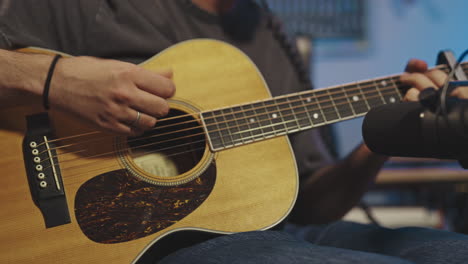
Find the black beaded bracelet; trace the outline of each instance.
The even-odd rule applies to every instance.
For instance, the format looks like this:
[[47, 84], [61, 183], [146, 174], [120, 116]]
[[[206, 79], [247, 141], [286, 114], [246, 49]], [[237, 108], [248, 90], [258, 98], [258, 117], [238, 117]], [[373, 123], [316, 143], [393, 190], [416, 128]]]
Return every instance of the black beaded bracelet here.
[[55, 67], [58, 61], [62, 56], [57, 54], [53, 59], [50, 66], [47, 77], [45, 83], [43, 92], [42, 96], [43, 100], [43, 105], [46, 110], [50, 109], [49, 108], [49, 104], [48, 99], [50, 86], [51, 82]]

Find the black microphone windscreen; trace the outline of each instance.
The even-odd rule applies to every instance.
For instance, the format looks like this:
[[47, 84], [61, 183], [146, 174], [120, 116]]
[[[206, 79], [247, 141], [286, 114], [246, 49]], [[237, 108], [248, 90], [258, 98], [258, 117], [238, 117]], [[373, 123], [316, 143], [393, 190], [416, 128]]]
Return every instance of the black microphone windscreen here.
[[369, 149], [376, 153], [392, 156], [417, 157], [427, 156], [428, 152], [424, 143], [422, 135], [422, 124], [420, 116], [424, 109], [418, 102], [404, 102], [390, 105], [384, 105], [371, 109], [365, 117], [362, 128], [364, 142], [365, 142]]

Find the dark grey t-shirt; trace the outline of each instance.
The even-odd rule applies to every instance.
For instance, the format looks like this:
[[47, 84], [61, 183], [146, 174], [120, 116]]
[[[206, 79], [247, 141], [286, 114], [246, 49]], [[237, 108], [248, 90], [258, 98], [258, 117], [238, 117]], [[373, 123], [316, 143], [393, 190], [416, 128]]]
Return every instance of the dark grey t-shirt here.
[[[203, 11], [187, 0], [10, 0], [0, 0], [0, 48], [11, 49], [23, 46], [36, 46], [60, 51], [73, 55], [86, 55], [123, 60], [136, 63], [146, 60], [167, 47], [184, 40], [196, 38], [209, 38], [221, 40], [233, 44], [245, 52], [256, 64], [264, 76], [272, 94], [277, 95], [295, 92], [304, 89], [288, 56], [274, 36], [273, 32], [267, 25], [267, 20], [260, 8], [249, 1], [244, 1], [235, 11], [241, 14], [231, 16], [239, 19], [221, 18]], [[308, 175], [326, 162], [330, 162], [330, 156], [320, 140], [316, 130], [310, 130], [290, 136], [301, 177]], [[252, 34], [244, 34], [246, 29], [250, 29]], [[241, 25], [241, 31], [236, 25]]]

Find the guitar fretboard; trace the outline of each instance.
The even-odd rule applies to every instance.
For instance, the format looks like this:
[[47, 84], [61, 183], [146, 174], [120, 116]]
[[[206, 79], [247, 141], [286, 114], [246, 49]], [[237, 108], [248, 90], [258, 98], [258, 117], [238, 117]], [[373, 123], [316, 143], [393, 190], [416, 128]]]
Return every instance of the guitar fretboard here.
[[[273, 137], [285, 135], [365, 115], [372, 108], [380, 105], [400, 102], [405, 91], [409, 87], [404, 87], [400, 81], [400, 74], [386, 77], [374, 79], [321, 89], [280, 96], [265, 100], [204, 112], [201, 115], [212, 151], [217, 151], [266, 139]], [[439, 66], [438, 68], [448, 73], [449, 69], [445, 66]], [[466, 63], [461, 65], [466, 73], [465, 67]]]

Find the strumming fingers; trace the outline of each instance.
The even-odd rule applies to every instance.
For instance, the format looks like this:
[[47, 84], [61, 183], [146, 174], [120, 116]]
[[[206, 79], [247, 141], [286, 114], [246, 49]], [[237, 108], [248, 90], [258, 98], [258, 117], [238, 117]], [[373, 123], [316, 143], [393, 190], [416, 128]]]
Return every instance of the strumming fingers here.
[[128, 127], [133, 131], [145, 131], [150, 129], [154, 127], [156, 123], [156, 118], [144, 113], [140, 111], [129, 108], [126, 115], [120, 121], [120, 122]]

